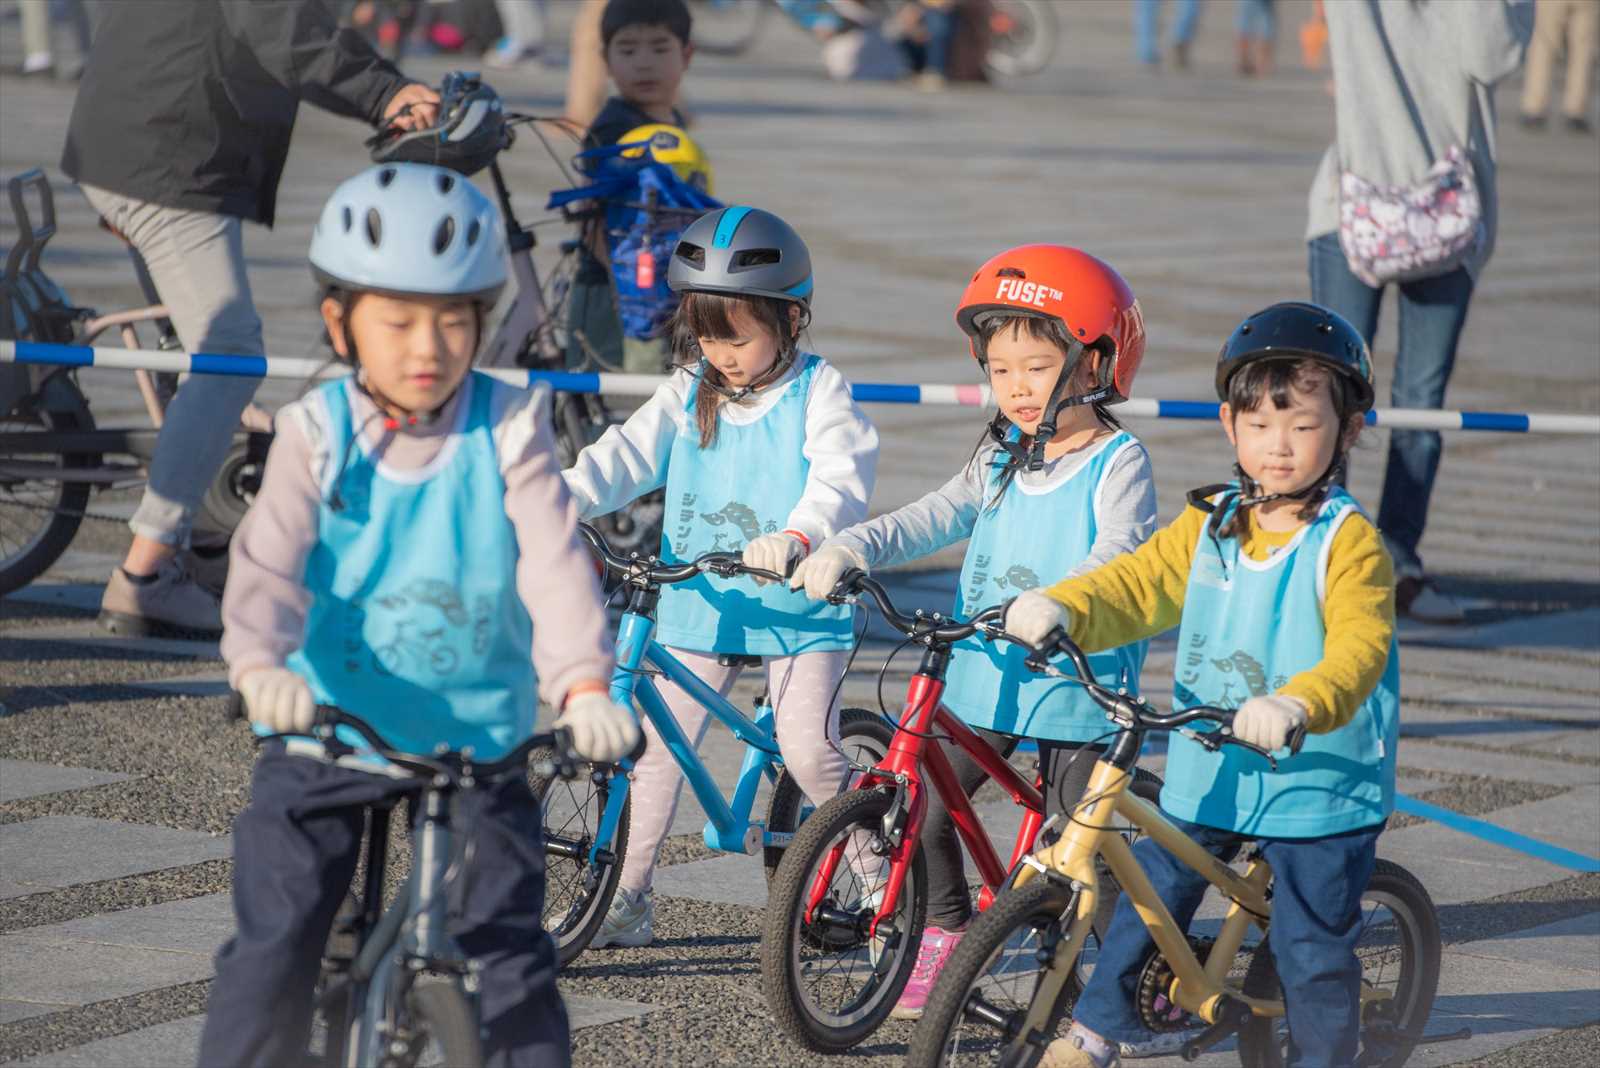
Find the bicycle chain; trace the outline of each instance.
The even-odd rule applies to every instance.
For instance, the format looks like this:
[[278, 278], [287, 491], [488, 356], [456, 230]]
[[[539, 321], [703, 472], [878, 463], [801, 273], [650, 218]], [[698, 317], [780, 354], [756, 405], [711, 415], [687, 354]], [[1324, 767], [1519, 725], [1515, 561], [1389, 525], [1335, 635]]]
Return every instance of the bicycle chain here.
[[95, 512], [87, 509], [79, 511], [52, 506], [34, 504], [0, 497], [0, 506], [15, 507], [61, 515], [126, 525], [129, 517]]

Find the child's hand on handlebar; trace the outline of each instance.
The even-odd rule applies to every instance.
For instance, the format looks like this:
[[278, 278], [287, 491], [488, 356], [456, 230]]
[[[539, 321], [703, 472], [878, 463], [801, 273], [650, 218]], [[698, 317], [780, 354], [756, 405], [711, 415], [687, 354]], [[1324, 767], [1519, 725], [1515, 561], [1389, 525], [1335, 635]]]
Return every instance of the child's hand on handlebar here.
[[382, 125], [408, 131], [420, 130], [438, 124], [440, 96], [434, 89], [420, 83], [410, 83], [398, 90], [385, 105]]
[[239, 681], [238, 689], [250, 721], [274, 733], [308, 733], [315, 722], [316, 702], [307, 683], [294, 671], [279, 667], [264, 667], [249, 671]]
[[864, 573], [869, 571], [867, 563], [858, 552], [843, 545], [825, 543], [818, 551], [801, 562], [790, 577], [789, 588], [795, 590], [803, 588], [807, 597], [819, 601], [826, 600], [845, 572], [851, 569], [857, 569]]
[[632, 752], [639, 741], [640, 730], [634, 713], [612, 701], [604, 690], [586, 690], [569, 696], [560, 715], [554, 722], [554, 727], [565, 729], [571, 734], [573, 751], [584, 759], [599, 763], [614, 763]]
[[1304, 703], [1297, 698], [1273, 695], [1250, 698], [1242, 704], [1235, 714], [1232, 730], [1236, 738], [1271, 752], [1286, 747], [1294, 731], [1307, 722], [1308, 712]]
[[[779, 532], [755, 538], [746, 545], [742, 555], [743, 563], [748, 567], [770, 571], [780, 575], [789, 575], [791, 567], [807, 556], [807, 547], [800, 537], [788, 532]], [[755, 576], [757, 584], [769, 584], [771, 580]]]
[[1003, 625], [1006, 632], [1031, 645], [1039, 645], [1058, 628], [1064, 631], [1070, 631], [1071, 615], [1067, 608], [1038, 590], [1027, 590], [1007, 606], [1003, 619]]

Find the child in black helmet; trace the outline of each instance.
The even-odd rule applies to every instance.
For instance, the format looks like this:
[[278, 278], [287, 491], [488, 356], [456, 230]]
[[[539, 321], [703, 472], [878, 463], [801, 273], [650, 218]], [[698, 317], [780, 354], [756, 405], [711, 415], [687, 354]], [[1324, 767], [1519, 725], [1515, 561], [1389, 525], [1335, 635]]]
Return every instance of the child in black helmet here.
[[[1195, 490], [1184, 513], [1140, 548], [1090, 573], [1020, 597], [1006, 617], [1007, 630], [1036, 641], [1061, 626], [1087, 651], [1123, 644], [1180, 625], [1174, 705], [1238, 707], [1232, 731], [1243, 740], [1276, 751], [1303, 725], [1309, 732], [1300, 753], [1280, 760], [1275, 774], [1258, 755], [1228, 745], [1215, 752], [1173, 733], [1161, 806], [1175, 824], [1225, 860], [1253, 839], [1275, 875], [1269, 943], [1284, 990], [1292, 1064], [1335, 1068], [1356, 1063], [1362, 971], [1353, 951], [1360, 928], [1360, 900], [1374, 867], [1376, 840], [1393, 808], [1399, 704], [1392, 565], [1373, 524], [1343, 487], [1344, 460], [1373, 402], [1372, 366], [1365, 343], [1352, 324], [1316, 305], [1293, 302], [1271, 306], [1240, 323], [1221, 351], [1216, 377], [1223, 427], [1237, 455], [1236, 481]], [[1053, 1043], [1041, 1064], [1064, 1068], [1105, 1068], [1117, 1061], [1117, 1045], [1143, 1033], [1133, 996], [1152, 940], [1126, 899], [1120, 901], [1091, 980], [1077, 1003], [1072, 1034]], [[1208, 883], [1148, 837], [1134, 851], [1180, 928], [1188, 927]]]

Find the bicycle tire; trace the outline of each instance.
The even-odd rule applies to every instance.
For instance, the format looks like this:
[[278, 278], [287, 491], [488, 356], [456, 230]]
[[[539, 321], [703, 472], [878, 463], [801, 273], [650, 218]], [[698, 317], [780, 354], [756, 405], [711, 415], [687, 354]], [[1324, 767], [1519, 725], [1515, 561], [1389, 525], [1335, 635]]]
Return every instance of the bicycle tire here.
[[[840, 732], [841, 746], [846, 756], [857, 763], [876, 765], [887, 753], [896, 729], [881, 716], [865, 709], [847, 708], [840, 712]], [[765, 825], [769, 831], [794, 834], [810, 814], [806, 811], [807, 799], [798, 784], [786, 770], [781, 770], [773, 787]], [[769, 885], [774, 876], [787, 846], [764, 846], [763, 861]], [[847, 789], [851, 780], [846, 778]]]
[[[418, 1036], [431, 1036], [443, 1058], [435, 1062], [454, 1068], [481, 1068], [484, 1062], [478, 1015], [475, 1005], [454, 980], [421, 978], [411, 986], [407, 1000], [414, 1033]], [[398, 1062], [407, 1065], [419, 1063], [416, 1058], [404, 1058]], [[420, 1054], [424, 1047], [416, 1043], [413, 1048]]]
[[[1381, 925], [1372, 929], [1375, 937], [1357, 944], [1357, 957], [1363, 961], [1363, 982], [1367, 982], [1367, 965], [1382, 965], [1397, 954], [1400, 961], [1391, 1001], [1371, 1002], [1362, 1012], [1360, 1064], [1368, 1068], [1401, 1068], [1416, 1047], [1421, 1029], [1427, 1022], [1437, 990], [1442, 952], [1437, 912], [1425, 888], [1409, 871], [1394, 863], [1379, 859], [1362, 898], [1363, 914], [1385, 908], [1394, 921], [1392, 934]], [[1240, 1062], [1247, 1068], [1279, 1068], [1285, 1063], [1283, 1018], [1256, 1017], [1239, 1032]], [[1244, 991], [1249, 996], [1280, 999], [1282, 991], [1271, 952], [1256, 952], [1245, 978]]]
[[[1012, 998], [1009, 1012], [1000, 1004], [1000, 980], [991, 981], [984, 1004], [1008, 1018], [1004, 1032], [997, 1025], [970, 1016], [967, 1010], [979, 984], [998, 966], [1008, 968], [1008, 961], [1022, 959], [1025, 937], [1014, 952], [1005, 951], [1021, 931], [1041, 932], [1058, 925], [1059, 918], [1075, 908], [1078, 892], [1053, 879], [1038, 878], [1019, 888], [1004, 891], [987, 910], [977, 917], [956, 947], [937, 980], [910, 1043], [906, 1063], [909, 1068], [1000, 1063], [1009, 1044], [993, 1040], [1001, 1034], [1011, 1040], [1039, 991], [1036, 981], [1026, 989], [1027, 1001]], [[1035, 1066], [1078, 994], [1078, 977], [1074, 968], [1051, 1007], [1044, 1037], [1022, 1050], [1022, 1058], [1011, 1062], [1021, 1068]], [[959, 1029], [970, 1024], [976, 1028], [972, 1056], [949, 1057], [951, 1043]], [[1035, 949], [1026, 954], [1027, 960], [1037, 960]], [[1043, 937], [1032, 940], [1042, 946]]]
[[1056, 13], [1051, 5], [1040, 0], [998, 0], [995, 14], [1012, 20], [1019, 28], [1015, 37], [992, 42], [984, 57], [985, 70], [994, 75], [1008, 77], [1026, 77], [1040, 72], [1056, 55], [1059, 32]]
[[[530, 786], [541, 807], [541, 820], [546, 840], [545, 898], [542, 923], [556, 945], [557, 968], [563, 968], [589, 945], [605, 918], [617, 889], [628, 842], [631, 819], [631, 795], [625, 800], [608, 860], [587, 861], [587, 852], [608, 801], [610, 780], [621, 771], [608, 765], [589, 765], [590, 773], [568, 781], [549, 776], [531, 775]], [[579, 859], [552, 852], [549, 845], [552, 835], [580, 843], [584, 857]], [[529, 758], [532, 766], [555, 761], [555, 753], [547, 748], [535, 751]], [[551, 804], [550, 793], [558, 787], [564, 792], [565, 803]], [[583, 821], [574, 829], [572, 819]]]
[[[875, 948], [867, 939], [808, 931], [802, 921], [814, 872], [835, 841], [856, 831], [880, 840], [881, 822], [894, 800], [892, 792], [874, 789], [853, 791], [830, 800], [803, 823], [773, 879], [763, 922], [760, 957], [764, 996], [781, 1030], [811, 1050], [827, 1053], [845, 1051], [865, 1039], [887, 1019], [911, 975], [924, 926], [928, 891], [924, 856], [916, 848], [894, 914], [897, 930]], [[837, 1011], [825, 1013], [809, 999], [802, 952], [866, 955], [868, 975], [861, 991]], [[828, 899], [843, 911], [864, 912], [858, 902], [872, 893], [858, 878], [845, 895], [858, 894], [853, 900], [840, 900], [831, 887]], [[851, 861], [843, 859], [835, 873], [850, 875]], [[818, 986], [828, 973], [817, 975]], [[893, 954], [886, 965], [883, 954]]]
[[[79, 529], [92, 492], [89, 482], [50, 482], [56, 489], [48, 501], [42, 498], [25, 502], [13, 496], [13, 485], [0, 484], [0, 596], [19, 590], [47, 571], [67, 550]], [[51, 431], [93, 431], [94, 420], [83, 397], [72, 387], [77, 401], [72, 407], [0, 414], [0, 428], [21, 429], [24, 425]], [[71, 453], [54, 456], [61, 469], [94, 467], [100, 463], [99, 455]], [[23, 532], [13, 550], [10, 529]]]

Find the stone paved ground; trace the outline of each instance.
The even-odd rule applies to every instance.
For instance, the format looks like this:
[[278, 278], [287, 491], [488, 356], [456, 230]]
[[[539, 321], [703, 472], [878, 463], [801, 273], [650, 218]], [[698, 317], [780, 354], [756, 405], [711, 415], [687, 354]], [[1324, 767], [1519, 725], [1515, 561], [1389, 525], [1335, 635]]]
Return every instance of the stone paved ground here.
[[[1320, 77], [1289, 69], [1265, 83], [1238, 83], [1228, 70], [1230, 11], [1211, 4], [1191, 75], [1132, 70], [1122, 4], [1062, 3], [1065, 49], [1050, 71], [999, 91], [920, 95], [898, 86], [836, 86], [819, 80], [809, 43], [776, 23], [746, 58], [696, 61], [688, 96], [724, 194], [778, 209], [806, 234], [819, 268], [815, 345], [859, 381], [971, 382], [973, 370], [949, 318], [964, 273], [992, 251], [1023, 240], [1056, 239], [1086, 246], [1121, 267], [1142, 298], [1153, 340], [1138, 386], [1144, 396], [1203, 399], [1215, 347], [1238, 316], [1271, 300], [1304, 295], [1304, 192], [1333, 122]], [[55, 570], [0, 610], [0, 1062], [163, 1066], [189, 1062], [209, 976], [209, 953], [227, 933], [228, 828], [246, 795], [251, 744], [221, 720], [222, 667], [213, 644], [110, 641], [92, 625], [100, 586], [127, 538], [120, 524], [89, 523]], [[1472, 605], [1464, 628], [1403, 626], [1404, 706], [1401, 791], [1588, 856], [1600, 855], [1600, 458], [1593, 439], [1451, 435], [1424, 552], [1443, 585]], [[1592, 1065], [1600, 1018], [1600, 880], [1404, 815], [1384, 838], [1383, 853], [1417, 871], [1438, 902], [1447, 950], [1434, 1031], [1471, 1023], [1474, 1040], [1419, 1050], [1412, 1064]], [[761, 880], [755, 862], [714, 856], [696, 843], [702, 817], [688, 799], [672, 831], [655, 947], [584, 955], [562, 979], [577, 1025], [576, 1064], [815, 1064], [771, 1027], [756, 973]], [[1600, 412], [1600, 151], [1593, 140], [1505, 127], [1501, 247], [1475, 299], [1449, 401], [1460, 408]], [[362, 165], [358, 128], [308, 110], [299, 127], [274, 231], [248, 231], [252, 278], [272, 354], [308, 355], [317, 343], [303, 255], [315, 211], [333, 183]], [[55, 180], [62, 227], [45, 263], [79, 301], [109, 310], [137, 298], [120, 252], [54, 168], [72, 88], [9, 78], [0, 83], [0, 173], [43, 164]], [[887, 511], [944, 479], [970, 451], [980, 420], [960, 409], [874, 407], [885, 440], [875, 509]], [[1177, 514], [1184, 490], [1227, 471], [1225, 445], [1210, 425], [1142, 420], [1132, 424], [1154, 456], [1162, 516]], [[520, 210], [533, 218], [560, 174], [526, 137], [508, 167]], [[948, 601], [958, 549], [893, 578], [905, 601], [941, 608]], [[496, 79], [515, 107], [556, 109], [563, 73], [536, 66]], [[125, 374], [83, 374], [102, 426], [137, 418], [139, 404]], [[1371, 505], [1380, 489], [1384, 436], [1375, 432], [1358, 455], [1352, 489]], [[910, 1029], [893, 1024], [850, 1055], [849, 1063], [899, 1064]], [[869, 706], [886, 643], [876, 634], [846, 686], [849, 702]], [[1170, 640], [1152, 648], [1144, 688], [1164, 698], [1172, 665]], [[707, 742], [708, 760], [725, 780], [737, 766], [737, 749], [719, 734]], [[1393, 368], [1393, 314], [1376, 345], [1380, 376]], [[0, 22], [0, 63], [16, 62], [16, 24]], [[996, 837], [1010, 833], [1006, 805], [984, 804]], [[133, 497], [110, 493], [95, 507], [125, 517]], [[1307, 4], [1282, 5], [1286, 43]], [[269, 383], [261, 395], [274, 403], [293, 395], [294, 384]], [[415, 71], [435, 79], [448, 65], [428, 58]], [[889, 672], [891, 694], [910, 665]]]

